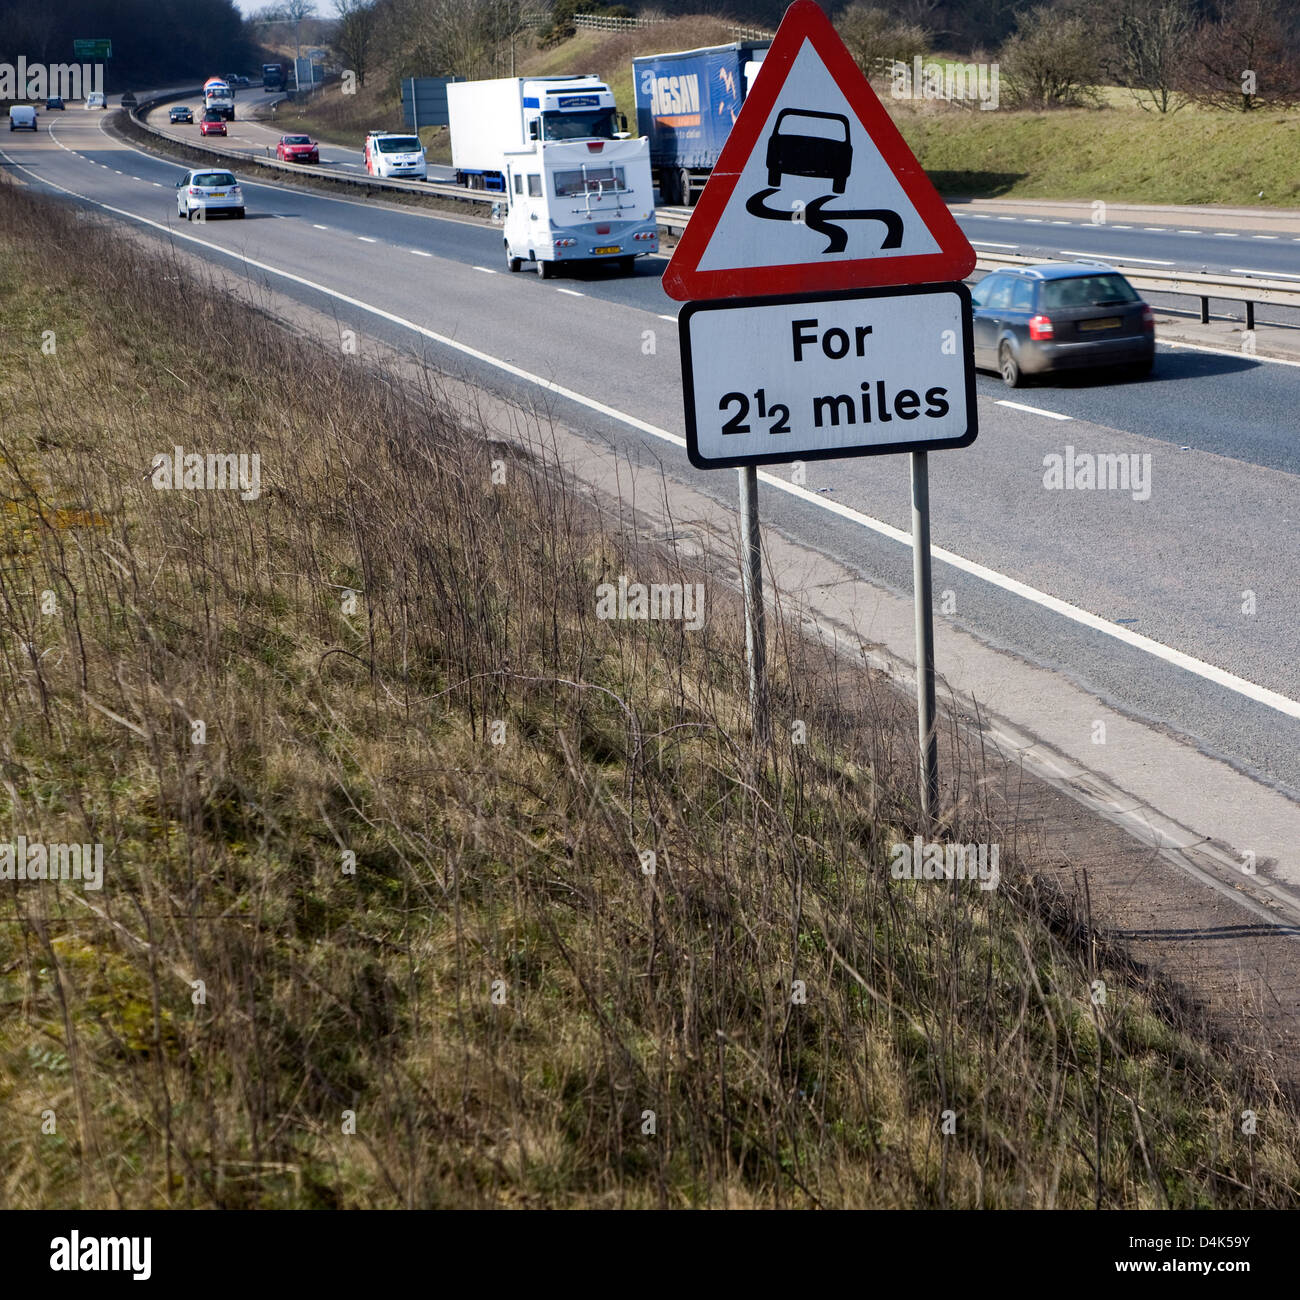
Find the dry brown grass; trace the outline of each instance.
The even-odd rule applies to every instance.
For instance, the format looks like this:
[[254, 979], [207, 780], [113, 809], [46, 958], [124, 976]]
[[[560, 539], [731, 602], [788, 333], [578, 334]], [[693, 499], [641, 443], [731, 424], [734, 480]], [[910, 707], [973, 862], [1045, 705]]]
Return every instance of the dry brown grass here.
[[[772, 1206], [1294, 1205], [1297, 1126], [1266, 1078], [1245, 1078], [1164, 1009], [1134, 972], [1047, 924], [1005, 812], [981, 784], [978, 757], [946, 738], [947, 838], [1001, 842], [1004, 885], [992, 893], [891, 880], [888, 845], [914, 830], [912, 724], [898, 694], [777, 622], [770, 647], [780, 742], [757, 760], [745, 728], [742, 639], [728, 586], [603, 524], [552, 462], [543, 433], [514, 451], [448, 418], [433, 373], [419, 395], [241, 309], [164, 257], [5, 184], [0, 189], [0, 835], [104, 843], [104, 890], [5, 882], [0, 894], [0, 1201], [19, 1206]], [[594, 584], [615, 574], [706, 583], [704, 628], [596, 619]], [[150, 458], [178, 442], [192, 450], [259, 452], [263, 495], [153, 489]], [[1247, 1104], [1260, 1112], [1259, 1136], [1243, 1138], [1236, 1118]], [[790, 718], [807, 722], [806, 746], [785, 739]], [[1088, 997], [1096, 977], [1110, 988], [1104, 1008]], [[43, 329], [56, 330], [57, 354], [41, 355]]]

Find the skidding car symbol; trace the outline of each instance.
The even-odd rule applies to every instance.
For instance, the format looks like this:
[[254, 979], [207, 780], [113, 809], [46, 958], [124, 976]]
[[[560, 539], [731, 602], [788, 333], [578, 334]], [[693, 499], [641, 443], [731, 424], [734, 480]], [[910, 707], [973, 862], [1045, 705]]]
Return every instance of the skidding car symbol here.
[[[788, 108], [780, 111], [768, 142], [766, 160], [769, 187], [779, 187], [782, 175], [824, 178], [830, 180], [835, 195], [843, 194], [851, 171], [852, 157], [848, 118], [840, 114]], [[806, 134], [797, 132], [801, 123], [812, 125], [814, 119], [838, 125], [839, 135]], [[793, 119], [792, 130], [782, 131], [787, 118]]]

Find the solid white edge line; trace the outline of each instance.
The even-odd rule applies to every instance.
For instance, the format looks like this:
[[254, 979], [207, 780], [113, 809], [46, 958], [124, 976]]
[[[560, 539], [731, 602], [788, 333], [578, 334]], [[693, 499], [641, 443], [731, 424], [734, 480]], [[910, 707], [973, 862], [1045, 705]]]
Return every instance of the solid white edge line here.
[[1037, 414], [1060, 421], [1069, 421], [1075, 419], [1069, 415], [1031, 406], [1006, 399], [994, 399], [995, 404], [1026, 412]]
[[1014, 249], [1020, 247], [1017, 245], [972, 239], [968, 241], [972, 246], [979, 247], [1009, 249]]
[[[85, 196], [38, 175], [0, 150], [0, 157], [41, 184], [54, 188], [109, 212], [157, 230], [171, 238], [183, 240], [304, 287], [389, 322], [599, 414], [685, 450], [685, 438], [409, 320], [340, 291], [149, 219]], [[931, 545], [931, 557], [998, 588], [1281, 713], [1300, 720], [1300, 703], [1241, 677], [1116, 624], [941, 547]], [[759, 469], [757, 479], [806, 503], [910, 547], [911, 534]]]

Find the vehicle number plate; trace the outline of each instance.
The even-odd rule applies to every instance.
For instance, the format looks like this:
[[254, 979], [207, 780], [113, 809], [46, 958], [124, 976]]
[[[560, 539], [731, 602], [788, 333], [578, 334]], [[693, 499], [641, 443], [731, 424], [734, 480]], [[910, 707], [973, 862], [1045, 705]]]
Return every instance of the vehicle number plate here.
[[1104, 318], [1102, 319], [1087, 320], [1080, 322], [1079, 327], [1081, 331], [1095, 331], [1120, 327], [1121, 322], [1120, 318]]
[[594, 249], [596, 254], [606, 254], [617, 253], [621, 251], [621, 246], [602, 246]]

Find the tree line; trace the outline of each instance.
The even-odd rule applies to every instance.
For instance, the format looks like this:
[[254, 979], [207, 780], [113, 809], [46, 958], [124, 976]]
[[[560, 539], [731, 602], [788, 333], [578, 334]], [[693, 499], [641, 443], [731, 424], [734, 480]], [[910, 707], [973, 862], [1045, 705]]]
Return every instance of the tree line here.
[[160, 85], [176, 79], [249, 68], [255, 63], [257, 51], [233, 0], [57, 0], [0, 0], [0, 62], [15, 64], [21, 55], [30, 63], [62, 64], [76, 61], [73, 42], [78, 39], [109, 39], [112, 43], [112, 56], [105, 64], [105, 86], [111, 90], [139, 89]]

